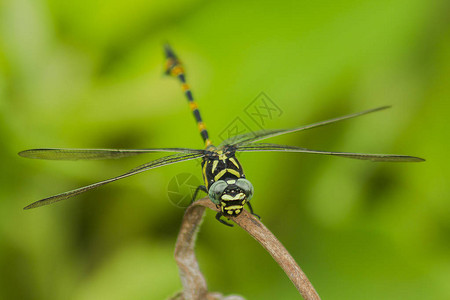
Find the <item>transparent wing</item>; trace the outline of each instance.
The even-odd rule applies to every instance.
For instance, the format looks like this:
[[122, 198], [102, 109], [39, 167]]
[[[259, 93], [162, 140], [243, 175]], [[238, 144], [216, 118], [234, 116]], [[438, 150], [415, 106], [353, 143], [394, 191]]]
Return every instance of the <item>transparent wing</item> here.
[[36, 159], [55, 160], [88, 160], [111, 159], [117, 159], [136, 155], [154, 152], [169, 152], [192, 153], [203, 153], [204, 150], [184, 148], [164, 148], [142, 149], [76, 149], [54, 148], [44, 148], [42, 149], [32, 149], [19, 152], [18, 154], [23, 157]]
[[315, 123], [303, 126], [290, 129], [272, 130], [264, 130], [247, 133], [235, 136], [228, 139], [222, 142], [219, 146], [223, 146], [229, 144], [238, 146], [258, 141], [272, 137], [290, 133], [314, 128], [345, 120], [353, 118], [370, 113], [390, 108], [390, 106], [384, 106], [351, 114]]
[[188, 154], [182, 153], [184, 154], [176, 154], [164, 157], [145, 164], [133, 169], [128, 172], [116, 177], [98, 182], [93, 184], [52, 196], [35, 202], [25, 207], [24, 209], [29, 209], [51, 204], [55, 202], [61, 201], [80, 194], [108, 183], [122, 179], [145, 171], [163, 166], [194, 159], [204, 156], [204, 153], [192, 153]]
[[313, 150], [308, 149], [299, 147], [282, 145], [263, 143], [258, 144], [254, 144], [242, 146], [239, 146], [235, 149], [238, 151], [248, 152], [265, 151], [288, 152], [297, 152], [315, 154], [330, 155], [343, 157], [357, 159], [374, 161], [381, 162], [420, 162], [425, 160], [418, 157], [402, 155], [384, 154], [370, 154], [362, 153], [340, 152]]

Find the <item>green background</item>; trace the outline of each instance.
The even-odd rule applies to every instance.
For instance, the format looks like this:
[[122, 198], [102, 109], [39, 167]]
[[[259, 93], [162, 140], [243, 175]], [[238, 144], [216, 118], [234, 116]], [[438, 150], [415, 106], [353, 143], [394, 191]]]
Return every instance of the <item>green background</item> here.
[[[167, 187], [176, 174], [191, 173], [201, 180], [200, 166], [195, 160], [154, 170], [111, 184], [61, 203], [29, 211], [22, 211], [22, 207], [41, 198], [118, 175], [161, 155], [154, 154], [121, 160], [74, 162], [26, 160], [16, 155], [23, 149], [45, 147], [116, 148], [177, 147], [202, 148], [202, 143], [177, 81], [163, 76], [162, 44], [168, 40], [184, 62], [188, 78], [214, 143], [220, 144], [220, 135], [239, 117], [252, 131], [260, 128], [246, 113], [246, 108], [263, 91], [283, 112], [265, 120], [264, 128], [288, 128], [383, 105], [392, 105], [392, 109], [321, 128], [267, 140], [272, 142], [325, 150], [406, 154], [427, 158], [426, 163], [378, 163], [307, 154], [245, 153], [238, 156], [255, 188], [253, 208], [299, 263], [323, 299], [450, 299], [450, 186], [449, 182], [450, 50], [449, 2], [424, 0], [310, 1], [122, 1], [2, 0], [0, 10], [0, 299], [165, 299], [182, 289], [172, 251], [184, 211], [169, 201]], [[298, 293], [287, 277], [261, 246], [239, 228], [228, 228], [215, 221], [213, 212], [207, 212], [197, 243], [197, 255], [211, 291], [239, 294], [249, 299], [299, 299]]]

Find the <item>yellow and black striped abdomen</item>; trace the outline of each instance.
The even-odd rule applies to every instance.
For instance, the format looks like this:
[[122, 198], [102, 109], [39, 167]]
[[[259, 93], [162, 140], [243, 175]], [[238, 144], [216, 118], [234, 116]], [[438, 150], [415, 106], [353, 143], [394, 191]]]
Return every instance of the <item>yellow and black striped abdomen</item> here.
[[166, 63], [166, 74], [178, 78], [181, 83], [182, 89], [188, 101], [191, 110], [194, 116], [198, 129], [206, 147], [210, 146], [212, 144], [209, 138], [208, 132], [204, 123], [197, 105], [194, 99], [189, 85], [186, 81], [184, 69], [181, 63], [172, 50], [169, 45], [165, 45]]

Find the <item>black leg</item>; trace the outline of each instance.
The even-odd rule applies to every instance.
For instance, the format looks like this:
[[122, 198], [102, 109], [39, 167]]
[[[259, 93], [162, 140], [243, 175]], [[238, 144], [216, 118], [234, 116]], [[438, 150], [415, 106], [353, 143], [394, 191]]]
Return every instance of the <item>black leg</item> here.
[[251, 214], [256, 217], [260, 220], [261, 218], [259, 215], [255, 214], [251, 205], [250, 202], [246, 202], [246, 204], [247, 204]]
[[191, 200], [191, 205], [195, 200], [196, 198], [198, 193], [200, 190], [206, 192], [204, 193], [208, 193], [208, 192], [205, 186], [201, 185], [197, 187], [195, 191]]
[[215, 217], [219, 222], [227, 226], [232, 227], [235, 225], [229, 223], [222, 219], [221, 220], [222, 214], [221, 212], [218, 212]]

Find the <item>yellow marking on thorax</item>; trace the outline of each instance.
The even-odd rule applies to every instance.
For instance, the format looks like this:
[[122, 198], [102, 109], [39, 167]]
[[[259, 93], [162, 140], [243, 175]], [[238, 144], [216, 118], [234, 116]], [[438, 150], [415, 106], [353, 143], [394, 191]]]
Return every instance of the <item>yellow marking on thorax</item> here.
[[215, 181], [219, 180], [227, 171], [227, 169], [224, 169], [220, 171], [214, 178]]
[[223, 175], [227, 172], [237, 177], [238, 178], [240, 178], [240, 173], [237, 171], [233, 169], [224, 169], [220, 171], [214, 178], [215, 181], [219, 180]]
[[204, 182], [206, 187], [208, 188], [207, 180], [206, 179], [205, 174], [202, 174], [203, 179], [203, 183]]
[[238, 170], [239, 168], [239, 166], [237, 162], [234, 158], [229, 158], [230, 161], [235, 165]]
[[202, 172], [205, 184], [208, 185], [206, 173], [206, 167], [209, 161], [205, 161], [204, 166], [203, 164]]
[[223, 150], [219, 150], [218, 152], [217, 150], [218, 157], [219, 155], [219, 160], [221, 160], [225, 163], [226, 158], [227, 160], [227, 155], [223, 153]]
[[237, 171], [233, 169], [226, 169], [228, 172], [234, 175], [239, 178], [240, 178], [240, 173]]
[[217, 166], [219, 162], [218, 160], [214, 160], [213, 163], [212, 169], [212, 173], [214, 173], [216, 168], [217, 168]]
[[224, 155], [222, 151], [220, 149], [218, 152], [217, 150], [218, 158], [219, 160], [223, 160], [225, 156]]

